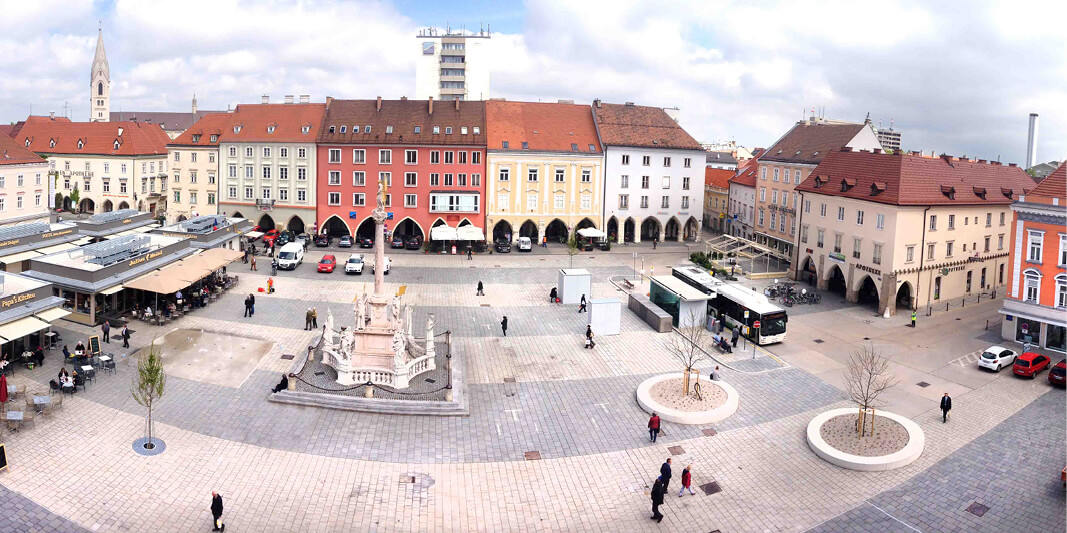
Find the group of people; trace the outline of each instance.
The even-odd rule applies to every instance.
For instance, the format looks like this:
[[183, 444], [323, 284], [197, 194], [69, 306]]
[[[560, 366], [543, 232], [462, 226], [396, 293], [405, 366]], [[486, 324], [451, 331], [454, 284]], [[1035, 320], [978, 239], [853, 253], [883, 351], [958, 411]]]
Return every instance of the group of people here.
[[[672, 477], [671, 458], [667, 458], [665, 462], [661, 465], [660, 474], [655, 481], [651, 490], [650, 494], [652, 502], [652, 513], [651, 519], [661, 522], [664, 516], [660, 511], [659, 507], [664, 504], [664, 498], [668, 491], [670, 482]], [[681, 480], [681, 488], [677, 497], [682, 497], [687, 490], [692, 495], [697, 494], [692, 488], [692, 464], [686, 466], [682, 473]]]
[[317, 323], [317, 309], [313, 307], [307, 309], [305, 320], [305, 330], [314, 330], [318, 328]]
[[72, 371], [74, 373], [68, 373], [65, 367], [61, 367], [56, 379], [50, 381], [50, 387], [55, 390], [55, 388], [64, 392], [73, 394], [77, 390], [77, 386], [84, 384], [83, 377], [79, 375], [76, 369]]

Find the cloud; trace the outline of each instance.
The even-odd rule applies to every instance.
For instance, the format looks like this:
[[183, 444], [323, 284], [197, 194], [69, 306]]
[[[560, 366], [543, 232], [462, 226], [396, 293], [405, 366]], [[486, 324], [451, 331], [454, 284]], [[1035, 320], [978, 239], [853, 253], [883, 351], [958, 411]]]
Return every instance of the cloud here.
[[[671, 2], [528, 0], [518, 32], [493, 34], [491, 95], [513, 99], [551, 101], [560, 98], [681, 107], [682, 124], [698, 139], [708, 141], [734, 139], [748, 146], [767, 146], [812, 107], [825, 107], [830, 118], [860, 121], [867, 116], [903, 131], [905, 147], [1021, 162], [1024, 156], [1028, 113], [1041, 113], [1039, 159], [1067, 158], [1067, 35], [1050, 21], [1067, 17], [1066, 7], [1046, 2], [984, 0], [962, 8], [952, 4], [899, 0], [875, 2], [797, 0], [787, 1], [679, 0]], [[115, 1], [113, 5], [51, 0], [17, 3], [4, 12], [11, 30], [0, 37], [0, 121], [22, 120], [31, 109], [40, 114], [70, 105], [75, 120], [86, 120], [88, 73], [96, 38], [96, 18], [103, 18], [113, 82], [114, 110], [187, 109], [194, 91], [203, 110], [259, 100], [259, 95], [311, 94], [319, 102], [326, 96], [360, 98], [412, 96], [414, 87], [415, 35], [419, 25], [442, 24], [378, 1], [307, 0], [292, 2], [257, 0], [190, 0], [182, 2]], [[479, 19], [457, 4], [456, 19]]]

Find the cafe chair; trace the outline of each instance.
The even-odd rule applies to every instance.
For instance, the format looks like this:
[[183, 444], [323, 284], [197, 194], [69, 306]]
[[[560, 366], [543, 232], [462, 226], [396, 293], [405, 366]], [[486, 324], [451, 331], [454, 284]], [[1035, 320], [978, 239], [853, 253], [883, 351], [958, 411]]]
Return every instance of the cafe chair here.
[[52, 398], [52, 405], [54, 409], [62, 408], [63, 402], [63, 394], [59, 394]]
[[57, 392], [61, 392], [61, 389], [58, 383], [59, 382], [52, 381], [50, 384], [50, 394], [54, 394], [53, 395]]
[[35, 418], [36, 414], [35, 409], [31, 407], [23, 412], [23, 418], [22, 425], [25, 425], [27, 422], [35, 424]]

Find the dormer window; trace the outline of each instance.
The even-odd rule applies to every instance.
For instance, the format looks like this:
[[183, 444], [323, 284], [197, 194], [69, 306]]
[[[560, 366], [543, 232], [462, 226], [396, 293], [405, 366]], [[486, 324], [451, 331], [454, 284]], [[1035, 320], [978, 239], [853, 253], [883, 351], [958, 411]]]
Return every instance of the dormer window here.
[[333, 125], [330, 125], [328, 129], [328, 133], [335, 133], [336, 129], [337, 128]]
[[571, 143], [571, 150], [575, 152], [579, 151], [578, 150], [578, 145], [575, 143]]
[[371, 133], [371, 127], [370, 125], [366, 125], [364, 128], [364, 133], [368, 134]]
[[507, 141], [502, 141], [502, 148], [507, 149], [509, 148], [509, 142]]
[[475, 135], [479, 135], [480, 133], [480, 127], [476, 127], [473, 127], [473, 134]]
[[236, 134], [240, 132], [242, 128], [242, 126], [240, 125], [235, 125], [233, 128], [234, 133]]
[[461, 134], [463, 135], [467, 135], [468, 133], [468, 128], [466, 127], [461, 127]]
[[981, 199], [985, 200], [987, 195], [987, 190], [983, 187], [973, 187], [973, 191], [975, 195], [979, 197]]
[[414, 133], [417, 134], [421, 134], [421, 126], [414, 126]]
[[596, 150], [595, 145], [589, 143], [588, 148], [590, 152], [595, 152]]
[[308, 134], [310, 130], [310, 125], [306, 125], [302, 126], [302, 134]]
[[854, 178], [846, 178], [841, 180], [841, 192], [845, 192], [855, 186], [856, 182]]
[[941, 189], [941, 193], [949, 199], [954, 200], [955, 195], [955, 191], [954, 187], [942, 185], [940, 188]]
[[801, 152], [800, 150], [797, 150], [794, 155], [796, 156], [800, 156]]
[[267, 129], [267, 133], [269, 134], [273, 134], [276, 128], [276, 126], [274, 125], [268, 125]]
[[1013, 198], [1013, 193], [1012, 189], [1008, 188], [1001, 188], [1002, 193], [1006, 198], [1011, 199]]
[[434, 126], [433, 129], [433, 134], [435, 135], [440, 134], [440, 127], [438, 126]]
[[873, 183], [872, 182], [870, 196], [876, 196], [880, 194], [886, 190], [887, 184], [884, 182], [877, 182]]
[[781, 150], [781, 149], [777, 151], [777, 155], [778, 155], [782, 154], [783, 150]]
[[393, 132], [393, 126], [389, 125], [386, 128], [386, 134], [392, 134]]
[[[821, 186], [825, 184], [827, 181], [826, 177], [819, 175], [821, 176], [815, 176], [814, 181], [814, 187], [817, 188], [821, 188]], [[752, 173], [756, 172], [753, 169]]]
[[83, 148], [84, 146], [84, 141], [79, 139], [77, 146], [79, 150]]
[[50, 147], [53, 148], [56, 146], [56, 141], [55, 139], [51, 139], [50, 142]]
[[527, 150], [529, 149], [529, 145], [527, 141], [526, 143], [525, 141], [521, 143], [522, 147], [523, 150]]
[[118, 150], [120, 147], [120, 142], [117, 140], [115, 140], [113, 146], [114, 146], [114, 150]]
[[813, 157], [817, 157], [818, 156], [820, 152], [819, 151], [815, 151], [814, 153], [813, 151]]
[[340, 128], [340, 133], [344, 134], [345, 132], [346, 134], [346, 126], [342, 125]]
[[28, 137], [25, 141], [25, 146], [28, 147], [30, 146], [31, 142], [29, 138]]
[[210, 137], [210, 142], [215, 143], [218, 141], [218, 135], [216, 134], [212, 134]]
[[200, 141], [201, 135], [199, 134], [194, 134], [192, 137], [192, 141], [193, 143], [197, 143]]
[[453, 130], [452, 131], [452, 127], [446, 127], [445, 130], [445, 134], [447, 135], [451, 135]]

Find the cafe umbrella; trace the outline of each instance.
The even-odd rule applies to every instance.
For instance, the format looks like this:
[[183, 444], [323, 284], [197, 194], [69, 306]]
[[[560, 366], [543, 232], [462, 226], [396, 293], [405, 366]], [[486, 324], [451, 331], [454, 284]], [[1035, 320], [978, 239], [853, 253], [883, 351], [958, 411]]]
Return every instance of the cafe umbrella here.
[[5, 406], [8, 399], [7, 381], [6, 374], [0, 374], [0, 406]]

